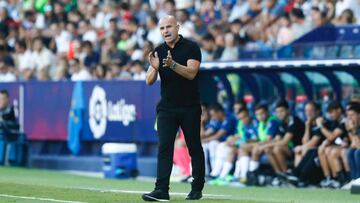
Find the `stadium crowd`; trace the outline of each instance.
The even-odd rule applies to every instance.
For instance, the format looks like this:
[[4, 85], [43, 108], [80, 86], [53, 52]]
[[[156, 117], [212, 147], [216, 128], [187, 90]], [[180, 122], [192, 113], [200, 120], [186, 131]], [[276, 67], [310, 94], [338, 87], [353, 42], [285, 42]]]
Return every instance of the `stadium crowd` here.
[[226, 61], [237, 60], [241, 54], [239, 50], [267, 50], [276, 48], [287, 44], [314, 28], [324, 25], [332, 24], [337, 25], [360, 23], [360, 0], [354, 0], [203, 0], [134, 0], [130, 1], [110, 0], [10, 0], [6, 1], [2, 0], [0, 4], [0, 82], [38, 80], [109, 80], [115, 79], [126, 80], [143, 80], [145, 76], [145, 71], [148, 66], [146, 59], [147, 54], [163, 41], [156, 23], [164, 15], [176, 15], [180, 25], [180, 33], [185, 37], [193, 39], [202, 46], [202, 61]]
[[206, 161], [206, 171], [208, 178], [208, 183], [212, 185], [227, 185], [234, 186], [257, 185], [287, 186], [296, 187], [317, 186], [335, 188], [339, 188], [360, 177], [360, 97], [354, 96], [347, 104], [345, 108], [339, 103], [335, 101], [331, 102], [327, 105], [326, 112], [322, 112], [320, 105], [315, 102], [310, 101], [306, 103], [304, 111], [306, 116], [304, 121], [291, 111], [287, 102], [283, 99], [276, 102], [274, 110], [269, 110], [267, 105], [259, 104], [251, 111], [244, 102], [235, 102], [233, 112], [228, 112], [219, 104], [209, 106], [205, 104], [201, 105], [203, 110], [201, 127], [201, 135]]

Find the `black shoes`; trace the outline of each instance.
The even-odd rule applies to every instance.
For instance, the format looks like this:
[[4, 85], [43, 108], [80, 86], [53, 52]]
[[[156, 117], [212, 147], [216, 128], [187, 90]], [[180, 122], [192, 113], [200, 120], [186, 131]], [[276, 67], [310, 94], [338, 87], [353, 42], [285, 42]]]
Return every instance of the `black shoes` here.
[[202, 198], [202, 192], [200, 191], [191, 191], [186, 198], [186, 200], [198, 200]]
[[[145, 201], [149, 201], [154, 202], [158, 201], [161, 202], [165, 202], [170, 200], [169, 193], [161, 191], [162, 190], [155, 190], [150, 193], [142, 195], [142, 199]], [[187, 195], [186, 200], [198, 200], [202, 198], [202, 192], [200, 191], [192, 191]]]
[[160, 190], [155, 190], [150, 193], [146, 194], [144, 194], [142, 195], [142, 199], [145, 201], [153, 201], [151, 202], [157, 201], [162, 202], [169, 201], [170, 199], [169, 194], [168, 192], [164, 192]]

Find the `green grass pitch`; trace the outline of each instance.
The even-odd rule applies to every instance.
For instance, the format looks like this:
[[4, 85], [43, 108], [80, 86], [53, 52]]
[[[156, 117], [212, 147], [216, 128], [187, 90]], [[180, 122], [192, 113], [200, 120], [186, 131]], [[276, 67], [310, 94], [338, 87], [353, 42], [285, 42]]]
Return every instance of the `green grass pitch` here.
[[[142, 202], [141, 195], [134, 192], [149, 191], [154, 188], [152, 182], [132, 180], [117, 180], [93, 178], [74, 175], [58, 172], [43, 170], [16, 168], [0, 167], [0, 202], [12, 203], [13, 202], [22, 202], [26, 203], [31, 202], [37, 203], [48, 202], [55, 202], [72, 203], [76, 202], [91, 203], [120, 203], [127, 202], [131, 203]], [[253, 187], [241, 188], [212, 186], [206, 185], [203, 193], [216, 196], [207, 196], [198, 202], [204, 202], [218, 203], [222, 202], [229, 203], [235, 202], [239, 203], [246, 202], [253, 203], [276, 202], [300, 203], [304, 202], [345, 203], [360, 203], [360, 195], [351, 195], [349, 191], [342, 190], [320, 189], [297, 189], [275, 188], [265, 188]], [[186, 193], [182, 194], [171, 195], [171, 202], [190, 202], [184, 200], [185, 194], [189, 192], [191, 184], [171, 183], [171, 192], [176, 193]], [[124, 190], [132, 193], [123, 193]]]

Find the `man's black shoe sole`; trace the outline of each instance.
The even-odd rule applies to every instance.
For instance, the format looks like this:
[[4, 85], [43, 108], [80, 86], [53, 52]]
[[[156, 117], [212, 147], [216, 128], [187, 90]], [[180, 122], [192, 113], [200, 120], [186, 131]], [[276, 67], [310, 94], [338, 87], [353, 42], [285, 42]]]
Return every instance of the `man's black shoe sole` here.
[[157, 202], [155, 201], [162, 202], [166, 202], [170, 200], [168, 199], [159, 199], [146, 194], [144, 194], [143, 196], [142, 194], [142, 198], [144, 201]]

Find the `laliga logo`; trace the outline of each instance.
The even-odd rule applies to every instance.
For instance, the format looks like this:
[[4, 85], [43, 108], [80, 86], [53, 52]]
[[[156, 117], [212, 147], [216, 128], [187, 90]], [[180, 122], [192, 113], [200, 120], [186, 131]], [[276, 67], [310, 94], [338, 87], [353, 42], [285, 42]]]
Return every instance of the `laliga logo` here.
[[99, 86], [95, 86], [91, 95], [89, 103], [89, 122], [90, 128], [93, 133], [95, 138], [98, 139], [102, 137], [105, 134], [108, 121], [114, 121], [121, 122], [124, 126], [128, 126], [132, 122], [136, 120], [136, 110], [135, 105], [130, 104], [126, 104], [124, 98], [114, 103], [114, 105], [112, 101], [107, 101], [106, 97], [106, 93], [104, 89]]
[[107, 122], [107, 108], [106, 93], [104, 89], [98, 86], [95, 86], [95, 87], [90, 98], [89, 105], [89, 122], [90, 128], [93, 133], [95, 138], [98, 139], [104, 135], [106, 130]]

